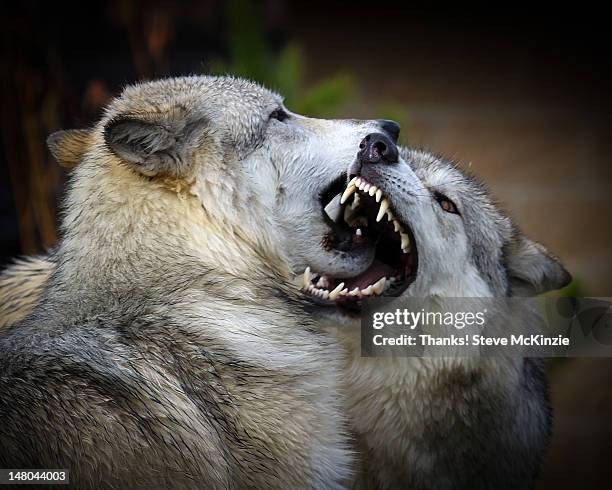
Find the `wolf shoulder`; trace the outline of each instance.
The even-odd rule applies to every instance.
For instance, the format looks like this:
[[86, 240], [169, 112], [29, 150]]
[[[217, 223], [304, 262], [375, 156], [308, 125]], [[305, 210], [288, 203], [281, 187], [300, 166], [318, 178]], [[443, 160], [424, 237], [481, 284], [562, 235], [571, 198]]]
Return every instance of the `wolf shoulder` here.
[[[336, 351], [317, 335], [302, 331], [301, 360], [308, 349], [312, 360], [302, 370], [296, 363], [287, 368], [287, 357], [265, 359], [251, 355], [248, 339], [219, 335], [221, 326], [199, 317], [198, 329], [189, 327], [182, 316], [139, 313], [134, 317], [106, 314], [68, 325], [49, 321], [53, 314], [43, 313], [48, 303], [0, 336], [0, 468], [69, 468], [71, 481], [79, 488], [123, 487], [138, 488], [200, 488], [204, 481], [207, 488], [228, 488], [246, 486], [293, 489], [301, 485], [338, 487], [349, 476], [352, 457], [344, 430], [345, 422], [336, 393], [334, 359]], [[298, 337], [299, 324], [288, 327]]]
[[[214, 456], [221, 454], [212, 429], [202, 418], [188, 417], [189, 410], [195, 415], [196, 410], [188, 399], [179, 397], [178, 390], [162, 392], [163, 383], [153, 383], [154, 372], [143, 360], [143, 355], [120, 338], [121, 324], [103, 332], [89, 321], [73, 327], [41, 325], [34, 316], [10, 329], [0, 340], [0, 466], [16, 468], [69, 468], [71, 481], [81, 486], [94, 487], [102, 483], [122, 486], [161, 483], [150, 481], [151, 469], [157, 469], [160, 481], [187, 483], [179, 469], [191, 468], [193, 475], [210, 478], [222, 488], [224, 460]], [[209, 438], [200, 438], [191, 450], [203, 457], [197, 464], [185, 458], [182, 452], [190, 443], [189, 436], [194, 430], [209, 434]], [[159, 463], [174, 459], [177, 463], [177, 472], [171, 472], [172, 465]], [[202, 447], [202, 441], [207, 441], [209, 448]], [[176, 378], [166, 384], [180, 383]]]

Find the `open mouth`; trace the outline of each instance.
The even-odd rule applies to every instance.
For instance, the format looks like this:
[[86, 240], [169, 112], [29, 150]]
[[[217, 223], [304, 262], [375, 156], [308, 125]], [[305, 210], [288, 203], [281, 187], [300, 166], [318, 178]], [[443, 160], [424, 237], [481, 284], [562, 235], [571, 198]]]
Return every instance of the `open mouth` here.
[[357, 255], [367, 249], [375, 248], [374, 260], [363, 272], [351, 277], [331, 277], [323, 271], [312, 271], [308, 266], [304, 272], [302, 290], [321, 305], [358, 306], [362, 300], [378, 296], [399, 296], [416, 278], [418, 258], [414, 236], [408, 224], [402, 222], [394, 215], [392, 200], [378, 187], [359, 176], [355, 176], [344, 186], [345, 179], [341, 179], [330, 185], [321, 198], [324, 209], [323, 216], [332, 231], [323, 239], [324, 247], [349, 254]]

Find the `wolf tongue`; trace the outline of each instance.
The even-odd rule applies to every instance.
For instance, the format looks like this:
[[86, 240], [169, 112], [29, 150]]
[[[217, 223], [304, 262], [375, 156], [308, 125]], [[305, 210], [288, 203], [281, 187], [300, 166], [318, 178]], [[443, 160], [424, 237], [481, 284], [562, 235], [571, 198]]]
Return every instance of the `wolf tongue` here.
[[364, 289], [375, 283], [383, 277], [393, 277], [397, 272], [396, 270], [389, 266], [378, 260], [375, 260], [367, 270], [358, 276], [352, 278], [342, 279], [349, 291], [351, 291], [356, 287], [360, 289]]

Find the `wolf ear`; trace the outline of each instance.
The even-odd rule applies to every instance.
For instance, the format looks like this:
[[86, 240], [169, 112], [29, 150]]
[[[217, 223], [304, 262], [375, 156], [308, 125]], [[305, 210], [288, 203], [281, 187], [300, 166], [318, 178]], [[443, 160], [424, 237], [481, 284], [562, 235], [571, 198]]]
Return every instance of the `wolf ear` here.
[[532, 296], [564, 287], [571, 282], [572, 278], [568, 271], [564, 268], [557, 258], [548, 252], [544, 246], [519, 234], [516, 240], [511, 243], [507, 250], [506, 257], [506, 266], [509, 273], [512, 294], [518, 296]]
[[192, 162], [191, 155], [198, 145], [199, 141], [204, 129], [204, 121], [199, 121], [188, 123], [186, 111], [179, 107], [163, 113], [128, 115], [120, 116], [109, 121], [104, 128], [104, 137], [106, 145], [117, 156], [141, 173], [147, 176], [153, 176], [162, 175], [176, 177], [182, 177], [187, 174]]
[[83, 158], [92, 141], [92, 130], [88, 129], [76, 129], [74, 130], [62, 130], [52, 133], [47, 139], [47, 145], [51, 153], [60, 166], [71, 168], [77, 165]]

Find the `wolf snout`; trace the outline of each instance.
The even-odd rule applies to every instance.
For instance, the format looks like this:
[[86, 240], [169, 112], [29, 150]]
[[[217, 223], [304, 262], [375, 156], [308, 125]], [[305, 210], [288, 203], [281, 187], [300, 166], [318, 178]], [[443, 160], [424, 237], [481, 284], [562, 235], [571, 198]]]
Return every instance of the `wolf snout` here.
[[397, 146], [387, 135], [380, 133], [370, 133], [361, 142], [359, 146], [358, 159], [359, 163], [363, 164], [388, 163], [386, 164], [397, 163], [399, 154]]

